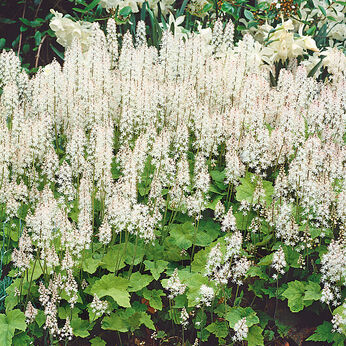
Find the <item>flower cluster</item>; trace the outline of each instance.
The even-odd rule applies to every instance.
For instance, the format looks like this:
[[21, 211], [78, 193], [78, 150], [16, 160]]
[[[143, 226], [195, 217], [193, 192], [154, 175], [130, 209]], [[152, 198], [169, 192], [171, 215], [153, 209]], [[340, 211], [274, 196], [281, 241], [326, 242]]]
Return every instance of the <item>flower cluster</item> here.
[[92, 313], [96, 315], [94, 316], [97, 318], [101, 316], [106, 312], [108, 307], [108, 303], [107, 301], [103, 301], [98, 298], [97, 295], [94, 295], [94, 298], [90, 306]]
[[281, 246], [279, 248], [273, 255], [272, 267], [276, 270], [277, 273], [273, 274], [273, 279], [277, 279], [278, 275], [276, 274], [284, 274], [285, 272], [284, 268], [286, 267], [287, 263], [285, 259], [285, 255], [283, 250]]
[[186, 285], [181, 283], [178, 273], [178, 269], [176, 268], [173, 273], [171, 277], [168, 280], [167, 284], [167, 288], [170, 292], [169, 296], [168, 297], [169, 299], [173, 299], [175, 297], [179, 295], [184, 294], [186, 287]]
[[269, 42], [265, 50], [265, 54], [269, 61], [273, 61], [273, 62], [281, 60], [283, 62], [288, 59], [295, 58], [303, 54], [304, 51], [309, 50], [313, 51], [318, 52], [318, 49], [314, 40], [309, 36], [304, 36], [302, 35], [296, 39], [292, 31], [294, 27], [291, 19], [274, 28], [267, 26], [266, 29], [268, 32], [268, 40]]
[[60, 13], [56, 11], [52, 10], [51, 11], [54, 16], [50, 23], [50, 28], [54, 31], [57, 38], [57, 42], [66, 48], [71, 46], [73, 40], [77, 39], [80, 41], [83, 51], [85, 51], [89, 48], [92, 32], [92, 24], [84, 21], [76, 22], [70, 19], [65, 17]]
[[240, 342], [244, 340], [247, 337], [249, 329], [246, 323], [246, 317], [243, 318], [237, 322], [236, 323], [234, 326], [235, 335], [233, 337], [233, 341], [236, 342]]

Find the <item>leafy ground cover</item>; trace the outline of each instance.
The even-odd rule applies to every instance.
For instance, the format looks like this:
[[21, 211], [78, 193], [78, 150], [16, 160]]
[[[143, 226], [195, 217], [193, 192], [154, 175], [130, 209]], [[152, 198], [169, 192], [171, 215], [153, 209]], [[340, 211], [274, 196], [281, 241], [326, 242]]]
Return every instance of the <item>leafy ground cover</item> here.
[[[116, 20], [108, 19], [105, 35], [98, 25], [74, 21], [53, 11], [50, 27], [65, 50], [63, 65], [55, 61], [41, 68], [30, 78], [15, 52], [3, 50], [0, 56], [0, 180], [1, 271], [0, 292], [0, 345], [53, 344], [86, 345], [238, 345], [319, 344], [343, 345], [345, 341], [345, 167], [345, 55], [335, 47], [327, 49], [326, 55], [320, 56], [324, 43], [307, 35], [294, 35], [294, 21], [286, 20], [268, 30], [265, 44], [249, 32], [240, 38], [235, 21], [216, 20], [212, 28], [200, 28], [195, 32], [177, 30], [179, 15], [170, 30], [162, 29], [160, 43], [155, 45], [146, 21], [135, 22], [135, 32], [118, 36]], [[319, 62], [310, 71], [306, 62], [317, 53]], [[225, 3], [205, 9], [214, 13], [228, 8]]]

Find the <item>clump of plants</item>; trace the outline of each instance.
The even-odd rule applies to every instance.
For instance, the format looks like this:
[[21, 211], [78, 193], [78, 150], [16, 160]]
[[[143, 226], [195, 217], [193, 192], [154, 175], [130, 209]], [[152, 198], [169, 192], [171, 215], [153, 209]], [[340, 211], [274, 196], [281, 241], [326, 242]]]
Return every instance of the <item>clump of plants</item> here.
[[[90, 25], [85, 41], [71, 39], [63, 29], [59, 37], [67, 46], [63, 66], [55, 61], [41, 69], [31, 78], [22, 69], [17, 56], [11, 51], [0, 53], [0, 86], [3, 90], [0, 101], [0, 218], [2, 233], [2, 280], [7, 279], [0, 322], [0, 345], [77, 343], [133, 345], [150, 340], [159, 344], [235, 344], [262, 345], [289, 338], [299, 343], [304, 339], [343, 346], [345, 339], [345, 189], [344, 172], [345, 56], [337, 49], [332, 50], [334, 58], [326, 62], [327, 76], [322, 82], [308, 76], [307, 68], [292, 61], [281, 67], [274, 84], [265, 47], [248, 34], [234, 45], [234, 23], [217, 21], [212, 31], [201, 31], [185, 36], [175, 35], [166, 29], [159, 48], [148, 45], [144, 22], [138, 23], [135, 37], [126, 32], [119, 45], [115, 20], [109, 19], [106, 36], [97, 25]], [[308, 334], [297, 341], [295, 331], [298, 321], [312, 321], [302, 326]], [[62, 28], [64, 18], [55, 13], [55, 29]], [[308, 52], [311, 46], [301, 44], [302, 52]]]

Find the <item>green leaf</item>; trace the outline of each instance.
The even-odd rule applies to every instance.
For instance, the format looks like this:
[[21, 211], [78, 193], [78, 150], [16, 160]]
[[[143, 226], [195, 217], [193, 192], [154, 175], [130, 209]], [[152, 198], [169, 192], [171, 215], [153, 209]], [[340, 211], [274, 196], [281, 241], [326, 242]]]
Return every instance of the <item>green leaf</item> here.
[[40, 327], [44, 324], [46, 320], [46, 316], [42, 310], [38, 310], [38, 312], [35, 318], [35, 320], [38, 326]]
[[[144, 255], [144, 246], [140, 246], [143, 244], [140, 240], [137, 246], [134, 244], [130, 242], [129, 241], [126, 248], [125, 263], [126, 263], [130, 265], [137, 265], [141, 263], [143, 259]], [[125, 244], [121, 244], [122, 246], [126, 246]]]
[[225, 315], [225, 319], [228, 321], [231, 328], [234, 328], [235, 324], [240, 320], [245, 317], [246, 317], [246, 323], [248, 327], [252, 327], [255, 324], [259, 323], [259, 319], [256, 314], [256, 313], [253, 309], [249, 307], [245, 308], [239, 307], [234, 307]]
[[227, 323], [224, 321], [216, 321], [216, 322], [209, 324], [206, 328], [209, 332], [214, 334], [217, 338], [224, 338], [228, 335], [229, 331]]
[[174, 224], [171, 226], [170, 235], [174, 241], [175, 244], [180, 248], [185, 250], [191, 247], [193, 243], [194, 234], [194, 227], [192, 223], [188, 222], [184, 224]]
[[99, 258], [93, 258], [93, 255], [91, 251], [89, 252], [87, 252], [87, 257], [85, 257], [83, 258], [82, 267], [84, 271], [90, 274], [94, 274], [101, 262], [101, 259]]
[[203, 284], [208, 285], [208, 278], [203, 275], [199, 273], [192, 273], [188, 270], [183, 270], [179, 271], [179, 276], [183, 283], [187, 285], [188, 289], [187, 293], [186, 293], [188, 301], [188, 307], [193, 307], [197, 305], [196, 299], [200, 296], [200, 288]]
[[160, 274], [166, 269], [169, 263], [169, 262], [162, 260], [151, 261], [145, 260], [144, 262], [146, 270], [149, 270], [156, 281], [157, 280], [160, 278]]
[[288, 299], [288, 305], [289, 307], [292, 312], [298, 312], [302, 310], [303, 310], [304, 306], [305, 284], [301, 282], [296, 280], [288, 283], [288, 288], [284, 291], [282, 295], [286, 298]]
[[119, 11], [119, 15], [123, 17], [125, 17], [129, 16], [132, 12], [132, 10], [130, 6], [127, 6], [123, 8]]
[[153, 308], [157, 310], [162, 310], [162, 302], [161, 297], [166, 295], [165, 294], [162, 290], [154, 290], [156, 289], [150, 290], [146, 288], [144, 288], [142, 294], [143, 292], [143, 297], [149, 301], [149, 305]]
[[0, 41], [0, 50], [3, 49], [6, 43], [6, 39], [5, 38], [1, 38]]
[[42, 36], [42, 35], [40, 31], [37, 31], [34, 36], [36, 46], [39, 46], [41, 42]]
[[267, 266], [271, 264], [273, 260], [273, 253], [271, 253], [271, 254], [264, 257], [259, 261], [258, 265], [263, 266]]
[[104, 317], [101, 325], [102, 329], [106, 330], [110, 330], [122, 332], [127, 332], [129, 328], [128, 327], [125, 320], [120, 316], [119, 312], [115, 312], [117, 313], [113, 313], [109, 316]]
[[178, 10], [176, 18], [177, 16], [177, 18], [182, 15], [184, 11], [189, 0], [184, 0], [184, 1], [180, 9]]
[[12, 345], [15, 346], [32, 345], [34, 344], [34, 338], [28, 335], [28, 334], [24, 332], [14, 336], [12, 341]]
[[305, 294], [303, 300], [316, 301], [318, 301], [321, 297], [321, 289], [319, 284], [315, 282], [309, 281], [307, 286], [305, 288]]
[[299, 264], [300, 253], [296, 250], [290, 246], [283, 246], [283, 249], [285, 254], [285, 258], [288, 266], [294, 268], [300, 268], [301, 266], [300, 262]]
[[73, 331], [74, 336], [79, 337], [85, 338], [89, 336], [88, 328], [90, 325], [88, 320], [84, 320], [79, 317], [77, 316], [79, 315], [74, 315], [71, 322], [71, 326]]
[[[224, 196], [220, 195], [216, 197], [213, 200], [207, 204], [206, 208], [213, 210], [215, 210], [216, 205], [223, 197]], [[208, 190], [211, 191], [211, 189]]]
[[284, 324], [277, 320], [275, 320], [275, 324], [277, 328], [278, 334], [281, 336], [279, 337], [285, 338], [288, 334], [289, 330], [293, 327], [292, 326]]
[[132, 274], [129, 281], [129, 286], [128, 291], [131, 292], [136, 292], [147, 286], [153, 279], [153, 278], [151, 275], [141, 274], [138, 272], [136, 272]]
[[163, 258], [166, 260], [171, 261], [181, 261], [183, 258], [181, 254], [181, 248], [180, 248], [176, 245], [175, 240], [171, 237], [170, 236], [166, 238], [163, 245], [164, 245], [164, 251], [162, 257]]
[[202, 246], [204, 247], [210, 245], [214, 240], [218, 238], [221, 233], [221, 229], [220, 224], [210, 219], [208, 220], [200, 220], [195, 245]]
[[94, 0], [85, 8], [84, 12], [87, 12], [91, 10], [97, 6], [100, 1], [101, 0]]
[[58, 49], [51, 44], [50, 45], [50, 46], [52, 49], [57, 55], [60, 59], [64, 60], [64, 53], [59, 51]]
[[251, 11], [245, 9], [244, 11], [244, 15], [246, 18], [247, 19], [250, 21], [253, 21], [254, 20], [254, 16], [253, 16], [252, 12], [249, 12]]
[[264, 339], [262, 333], [262, 328], [256, 325], [255, 325], [250, 328], [246, 339], [244, 339], [248, 341], [248, 346], [263, 346], [264, 344]]
[[210, 172], [210, 175], [214, 181], [223, 183], [224, 182], [226, 177], [225, 172], [221, 172], [217, 170], [214, 170]]
[[221, 10], [227, 13], [233, 14], [234, 13], [234, 9], [233, 5], [229, 4], [231, 3], [226, 2], [225, 1], [221, 7]]
[[208, 3], [203, 7], [202, 12], [203, 13], [208, 12], [213, 7], [212, 4]]
[[14, 335], [16, 329], [23, 331], [27, 330], [26, 329], [25, 317], [24, 313], [17, 309], [10, 311], [6, 314], [0, 314], [0, 346], [12, 346], [12, 339]]
[[217, 238], [220, 233], [220, 225], [211, 220], [207, 221], [202, 220], [199, 225], [198, 229], [196, 229], [191, 221], [188, 221], [183, 224], [175, 224], [171, 226], [170, 236], [175, 244], [180, 248], [185, 250], [189, 248], [194, 244], [198, 246], [202, 246], [204, 247], [210, 244]]
[[248, 278], [249, 277], [258, 277], [265, 280], [268, 280], [269, 276], [265, 273], [265, 269], [257, 266], [251, 266], [247, 273]]
[[327, 14], [325, 9], [320, 5], [318, 5], [319, 8], [323, 15], [326, 16]]
[[252, 202], [253, 195], [255, 190], [255, 185], [251, 182], [250, 181], [250, 176], [248, 175], [244, 178], [242, 178], [240, 179], [241, 183], [236, 189], [236, 200], [240, 202], [243, 200], [245, 200], [250, 203]]
[[130, 307], [130, 296], [127, 290], [129, 281], [125, 279], [120, 277], [114, 276], [114, 274], [103, 275], [101, 279], [95, 282], [90, 290], [91, 294], [96, 294], [100, 298], [105, 296], [109, 296], [113, 298], [120, 306], [125, 307]]
[[96, 337], [90, 340], [91, 346], [105, 346], [106, 344], [106, 342], [102, 339], [100, 337]]
[[318, 326], [314, 334], [305, 340], [308, 341], [325, 341], [329, 343], [330, 343], [333, 341], [333, 337], [332, 328], [333, 328], [332, 323], [328, 322], [329, 321], [325, 321], [319, 326]]
[[[116, 244], [111, 247], [103, 258], [101, 264], [101, 266], [109, 271], [114, 273], [116, 271], [114, 270], [119, 270], [125, 267], [124, 258], [122, 258], [124, 251], [124, 244]], [[88, 264], [92, 265], [91, 266], [88, 270], [92, 270], [94, 265], [97, 263], [93, 262]]]
[[316, 72], [321, 66], [322, 65], [323, 59], [321, 59], [311, 70], [308, 74], [308, 77], [313, 77]]
[[150, 316], [147, 313], [143, 312], [141, 313], [140, 322], [145, 325], [148, 329], [155, 330], [155, 327], [153, 321], [152, 321]]

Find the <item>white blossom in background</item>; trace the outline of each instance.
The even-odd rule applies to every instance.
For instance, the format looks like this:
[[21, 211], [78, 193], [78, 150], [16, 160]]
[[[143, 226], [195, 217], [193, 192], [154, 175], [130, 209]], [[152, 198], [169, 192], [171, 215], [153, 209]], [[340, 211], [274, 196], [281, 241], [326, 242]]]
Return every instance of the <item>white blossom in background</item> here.
[[[311, 20], [311, 18], [318, 17], [317, 26], [320, 29], [324, 24], [328, 24], [327, 31], [327, 37], [329, 37], [331, 42], [328, 43], [331, 45], [337, 41], [344, 42], [346, 38], [345, 21], [345, 5], [342, 4], [335, 1], [328, 2], [323, 0], [313, 0], [314, 7], [313, 7], [306, 20]], [[320, 7], [325, 8], [326, 16], [321, 12]], [[335, 18], [333, 20], [329, 18]]]
[[173, 10], [173, 8], [172, 6], [175, 0], [147, 0], [150, 8], [152, 9], [156, 17], [157, 15], [158, 17], [158, 4], [160, 4], [161, 11], [164, 16], [168, 14], [169, 12]]
[[138, 6], [142, 4], [145, 0], [100, 0], [100, 5], [107, 10], [116, 9], [118, 8], [120, 12], [123, 8], [127, 7], [130, 7], [133, 13], [137, 13], [139, 11], [139, 7]]
[[57, 37], [57, 42], [66, 48], [71, 46], [73, 40], [78, 39], [82, 47], [83, 51], [87, 51], [89, 47], [91, 42], [92, 28], [92, 24], [88, 22], [76, 22], [70, 19], [65, 17], [60, 13], [51, 9], [51, 13], [55, 16], [51, 20], [50, 24], [50, 28], [54, 31]]
[[288, 59], [294, 58], [299, 56], [303, 54], [307, 49], [317, 52], [318, 49], [314, 40], [309, 36], [302, 36], [295, 38], [292, 31], [294, 27], [291, 19], [286, 21], [276, 27], [274, 32], [269, 35], [269, 43], [264, 50], [264, 54], [273, 62], [281, 60], [283, 62]]
[[345, 77], [345, 73], [346, 57], [344, 53], [340, 50], [335, 47], [334, 48], [330, 47], [328, 47], [325, 51], [321, 52], [321, 56], [325, 56], [325, 57], [322, 61], [322, 65], [326, 67], [328, 71], [328, 72], [332, 74], [334, 79], [337, 80], [343, 80]]
[[208, 0], [192, 0], [188, 2], [187, 6], [187, 10], [192, 14], [201, 18], [203, 18], [205, 17], [207, 13], [202, 11], [204, 7], [208, 4], [209, 4]]
[[205, 268], [205, 275], [207, 276], [211, 276], [221, 267], [223, 254], [222, 253], [220, 248], [220, 244], [215, 245], [210, 251], [208, 255], [207, 262]]
[[101, 243], [106, 244], [107, 244], [111, 241], [112, 235], [112, 230], [106, 218], [102, 223], [100, 227], [98, 236]]

